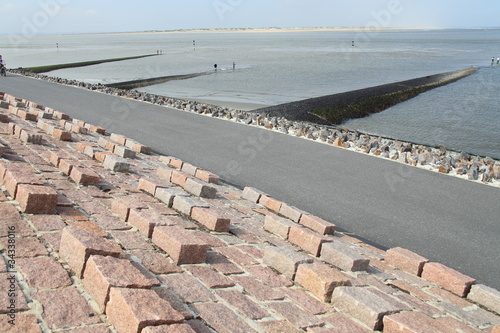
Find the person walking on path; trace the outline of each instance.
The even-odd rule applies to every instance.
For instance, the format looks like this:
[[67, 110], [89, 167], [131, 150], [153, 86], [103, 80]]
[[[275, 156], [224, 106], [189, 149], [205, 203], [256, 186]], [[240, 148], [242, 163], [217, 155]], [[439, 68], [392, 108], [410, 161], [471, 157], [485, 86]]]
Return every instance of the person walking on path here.
[[6, 64], [1, 54], [0, 57], [0, 73], [2, 76], [6, 76]]

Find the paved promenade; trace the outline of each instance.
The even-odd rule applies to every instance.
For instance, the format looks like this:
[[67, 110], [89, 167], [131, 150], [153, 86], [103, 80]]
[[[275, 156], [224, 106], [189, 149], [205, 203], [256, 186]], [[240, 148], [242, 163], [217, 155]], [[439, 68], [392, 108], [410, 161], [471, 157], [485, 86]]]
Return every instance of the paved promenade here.
[[[429, 333], [500, 333], [500, 292], [455, 269], [402, 247], [394, 247], [385, 251], [341, 231], [332, 222], [251, 186], [239, 190], [211, 171], [179, 158], [153, 152], [150, 147], [122, 133], [90, 123], [31, 101], [0, 92], [0, 258], [0, 325], [2, 332], [157, 333], [301, 333]], [[166, 150], [176, 146], [176, 138], [161, 145]]]
[[401, 246], [474, 277], [489, 286], [500, 289], [499, 237], [500, 233], [500, 193], [499, 189], [442, 175], [341, 149], [263, 130], [166, 108], [17, 76], [10, 76], [0, 81], [0, 90], [61, 110], [71, 116], [103, 127], [112, 132], [122, 133], [153, 148], [156, 152], [174, 156], [217, 173], [225, 180], [240, 187], [253, 186], [277, 198], [335, 223], [340, 230], [345, 230], [386, 248]]

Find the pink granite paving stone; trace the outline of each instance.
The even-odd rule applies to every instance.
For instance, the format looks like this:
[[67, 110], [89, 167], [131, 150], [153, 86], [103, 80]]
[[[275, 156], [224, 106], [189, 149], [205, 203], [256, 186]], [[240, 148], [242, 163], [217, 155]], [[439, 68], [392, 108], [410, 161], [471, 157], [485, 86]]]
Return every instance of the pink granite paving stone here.
[[335, 333], [369, 333], [374, 331], [372, 330], [363, 325], [362, 325], [345, 315], [338, 312], [323, 318], [328, 323], [332, 326], [327, 328], [329, 330], [324, 332]]
[[165, 286], [174, 292], [186, 302], [188, 303], [209, 302], [213, 302], [217, 300], [213, 293], [203, 285], [194, 277], [190, 275], [184, 274], [168, 274], [170, 275], [160, 276], [159, 279]]
[[225, 275], [240, 274], [244, 273], [244, 271], [228, 259], [222, 255], [216, 252], [211, 251], [207, 253], [207, 258], [206, 262], [211, 265], [211, 266]]
[[151, 238], [153, 234], [153, 230], [158, 226], [173, 226], [177, 224], [174, 221], [163, 215], [157, 211], [152, 209], [143, 209], [141, 210], [131, 209], [129, 213], [128, 223], [135, 227], [147, 238]]
[[40, 302], [43, 308], [42, 316], [50, 329], [54, 329], [66, 327], [78, 326], [95, 324], [100, 322], [98, 315], [94, 312], [85, 299], [74, 286], [62, 289], [39, 291], [31, 294], [32, 298]]
[[109, 301], [107, 307], [107, 314], [109, 323], [116, 327], [120, 333], [134, 333], [141, 332], [146, 326], [156, 326], [164, 324], [168, 324], [183, 323], [184, 317], [172, 308], [169, 303], [160, 298], [154, 291], [145, 289], [111, 288]]
[[97, 201], [94, 201], [90, 202], [80, 202], [78, 203], [79, 207], [89, 215], [104, 214], [109, 214], [109, 209], [105, 206]]
[[97, 185], [100, 181], [100, 176], [95, 172], [92, 169], [83, 167], [73, 167], [71, 170], [70, 174], [70, 178], [76, 183], [80, 185], [86, 186]]
[[57, 231], [57, 232], [44, 233], [41, 235], [41, 239], [42, 239], [47, 243], [48, 247], [55, 251], [59, 252], [62, 232], [61, 231]]
[[193, 265], [190, 265], [183, 268], [191, 272], [194, 276], [200, 279], [204, 284], [210, 288], [226, 288], [234, 286], [234, 282], [227, 277], [213, 269], [207, 266]]
[[283, 218], [278, 216], [269, 215], [265, 217], [264, 229], [287, 240], [291, 226], [297, 225], [296, 223], [288, 219]]
[[311, 294], [307, 292], [301, 288], [286, 288], [284, 290], [286, 297], [299, 306], [310, 313], [316, 315], [320, 315], [332, 311], [330, 306], [320, 301]]
[[218, 184], [220, 179], [220, 177], [208, 171], [200, 169], [197, 169], [195, 175], [195, 177], [207, 183], [216, 184]]
[[221, 232], [227, 232], [230, 230], [230, 226], [231, 220], [221, 211], [216, 209], [208, 208], [193, 207], [191, 213], [191, 218], [198, 222], [202, 224], [210, 230]]
[[271, 246], [265, 247], [265, 255], [263, 259], [263, 263], [271, 267], [276, 270], [282, 274], [290, 280], [294, 279], [298, 266], [303, 263], [311, 263], [314, 259], [302, 253], [297, 252], [287, 248]]
[[382, 319], [383, 321], [384, 316], [401, 312], [404, 308], [400, 302], [395, 301], [389, 301], [375, 293], [376, 289], [371, 288], [351, 287], [336, 287], [332, 296], [332, 305], [338, 310], [343, 313], [353, 317], [374, 330], [381, 330], [383, 326]]
[[84, 221], [88, 220], [88, 217], [80, 210], [74, 207], [67, 207], [57, 206], [56, 210], [60, 217], [65, 221]]
[[112, 213], [117, 215], [124, 221], [128, 221], [129, 213], [131, 209], [146, 209], [149, 207], [144, 203], [135, 198], [127, 196], [119, 197], [119, 199], [114, 200], [111, 207]]
[[467, 296], [473, 284], [475, 284], [476, 280], [463, 274], [444, 265], [437, 263], [426, 263], [423, 270], [422, 277], [423, 278], [430, 281], [435, 283], [448, 290], [451, 291], [460, 296], [463, 297]]
[[145, 250], [153, 250], [153, 246], [145, 240], [143, 235], [133, 231], [111, 231], [110, 233], [112, 237], [118, 241], [122, 245], [124, 249], [129, 250], [136, 250], [140, 249]]
[[226, 306], [219, 303], [202, 303], [193, 305], [194, 309], [205, 322], [219, 333], [251, 333], [256, 331], [249, 326], [244, 320]]
[[246, 271], [253, 276], [258, 278], [261, 281], [268, 286], [272, 288], [283, 287], [290, 287], [294, 284], [284, 276], [278, 274], [270, 268], [266, 266], [262, 266], [250, 266], [245, 268]]
[[86, 220], [84, 221], [68, 221], [66, 225], [74, 227], [80, 230], [88, 231], [96, 234], [102, 237], [107, 237], [108, 235], [105, 231], [93, 222], [93, 221]]
[[230, 278], [244, 288], [245, 292], [255, 297], [257, 300], [262, 301], [281, 300], [285, 298], [285, 295], [282, 290], [278, 289], [274, 289], [267, 286], [262, 283], [252, 276], [248, 276], [232, 275]]
[[197, 232], [191, 232], [177, 226], [159, 226], [154, 229], [152, 240], [154, 244], [155, 244], [168, 253], [171, 258], [179, 265], [186, 264], [196, 264], [205, 262], [208, 245], [197, 238]]
[[307, 214], [302, 214], [299, 223], [323, 235], [333, 235], [335, 231], [335, 225], [316, 216], [311, 215]]
[[430, 317], [427, 316], [421, 312], [412, 311], [410, 312], [406, 312], [385, 316], [383, 320], [384, 328], [384, 333], [397, 333], [404, 332], [421, 333], [434, 332], [438, 333], [443, 332], [452, 332], [445, 327], [440, 325], [439, 322]]
[[323, 263], [319, 262], [313, 262], [315, 263], [300, 264], [295, 277], [295, 282], [311, 292], [321, 300], [325, 302], [329, 302], [334, 289], [340, 286], [347, 286], [351, 285], [349, 277], [339, 271], [334, 269]]
[[366, 271], [371, 260], [363, 256], [357, 251], [349, 247], [349, 245], [340, 241], [336, 241], [331, 243], [325, 243], [322, 245], [321, 256], [321, 260], [331, 264], [345, 271]]
[[261, 195], [260, 199], [259, 199], [258, 203], [262, 205], [270, 210], [275, 212], [279, 212], [281, 208], [282, 202], [271, 197], [266, 195]]
[[16, 264], [31, 288], [40, 289], [52, 289], [64, 287], [71, 285], [72, 282], [67, 271], [57, 262], [53, 258], [47, 257], [37, 257], [33, 258], [22, 258], [17, 260]]
[[158, 296], [169, 303], [173, 308], [183, 316], [185, 320], [194, 319], [194, 314], [187, 306], [179, 297], [176, 293], [169, 289], [165, 287], [155, 287], [151, 290], [155, 291]]
[[155, 179], [143, 177], [139, 179], [138, 188], [138, 189], [150, 194], [150, 195], [155, 196], [155, 194], [158, 188], [168, 188], [172, 186], [172, 184], [167, 182], [163, 180], [159, 180]]
[[176, 265], [173, 261], [162, 254], [157, 252], [143, 251], [132, 251], [131, 254], [135, 255], [147, 269], [156, 274], [167, 274], [178, 273], [182, 272], [182, 269]]
[[298, 226], [292, 226], [288, 238], [289, 242], [296, 245], [300, 247], [304, 250], [308, 252], [317, 257], [320, 255], [321, 248], [323, 243], [330, 241], [329, 239], [317, 233], [305, 228]]
[[500, 291], [485, 285], [479, 284], [481, 285], [476, 285], [472, 286], [471, 291], [468, 296], [468, 299], [478, 303], [485, 307], [494, 311], [497, 313], [500, 313]]
[[300, 330], [292, 325], [291, 323], [285, 320], [271, 320], [267, 321], [262, 321], [258, 323], [261, 328], [267, 333], [301, 333], [305, 331], [301, 330]]
[[247, 318], [254, 320], [257, 320], [272, 316], [265, 309], [246, 295], [237, 290], [217, 290], [216, 293], [218, 295], [228, 302], [231, 305], [237, 309], [237, 311]]
[[244, 266], [248, 266], [255, 265], [259, 263], [257, 260], [241, 251], [237, 248], [233, 246], [234, 247], [222, 247], [217, 249], [221, 254], [233, 261], [237, 264]]
[[141, 333], [196, 333], [196, 331], [190, 326], [186, 324], [175, 324], [171, 325], [151, 326], [150, 326], [143, 329]]
[[320, 320], [315, 316], [309, 313], [290, 302], [285, 301], [283, 302], [276, 302], [268, 303], [269, 307], [284, 317], [296, 327], [303, 329], [310, 327], [320, 326], [325, 323], [321, 320]]
[[60, 258], [66, 261], [80, 278], [82, 277], [86, 262], [90, 255], [98, 255], [119, 257], [123, 252], [117, 244], [103, 238], [94, 233], [77, 229], [73, 227], [66, 227], [62, 232], [60, 248]]
[[423, 269], [425, 264], [429, 262], [429, 260], [413, 252], [403, 248], [398, 247], [387, 250], [387, 254], [385, 258], [386, 263], [395, 267], [406, 271], [420, 277], [422, 274]]
[[97, 256], [93, 255], [87, 261], [83, 282], [85, 287], [93, 296], [97, 302], [101, 310], [105, 312], [107, 303], [109, 299], [109, 292], [112, 287], [137, 288], [149, 289], [155, 285], [159, 285], [159, 281], [151, 275], [147, 276], [144, 274], [127, 259], [120, 259], [112, 257]]
[[123, 222], [117, 217], [110, 214], [96, 214], [91, 217], [95, 220], [95, 223], [103, 229], [106, 230], [128, 230], [132, 228], [133, 227], [128, 224], [124, 222]]
[[197, 179], [189, 178], [186, 181], [186, 182], [185, 186], [183, 186], [186, 191], [194, 195], [199, 197], [211, 199], [215, 199], [217, 196], [217, 190], [214, 186], [209, 186], [207, 183]]
[[15, 199], [20, 205], [22, 211], [29, 214], [54, 214], [58, 198], [57, 192], [52, 188], [48, 186], [34, 185], [20, 184], [17, 188]]
[[42, 231], [49, 231], [62, 230], [66, 225], [60, 217], [56, 215], [33, 215], [25, 217], [34, 225], [37, 230]]

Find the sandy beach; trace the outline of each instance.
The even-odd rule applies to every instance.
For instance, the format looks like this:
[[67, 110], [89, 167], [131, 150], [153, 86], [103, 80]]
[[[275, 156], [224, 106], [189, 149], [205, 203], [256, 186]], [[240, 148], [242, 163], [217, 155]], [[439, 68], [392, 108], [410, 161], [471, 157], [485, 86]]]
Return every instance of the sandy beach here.
[[[264, 27], [262, 28], [232, 28], [210, 29], [189, 29], [171, 30], [159, 31], [155, 30], [147, 31], [119, 32], [110, 32], [81, 34], [71, 34], [74, 35], [124, 35], [131, 34], [135, 35], [140, 34], [178, 34], [201, 33], [292, 33], [315, 32], [364, 32], [368, 29], [364, 27], [294, 27], [286, 28]], [[376, 29], [370, 28], [369, 32], [398, 31], [408, 31], [431, 30], [438, 30], [440, 29], [431, 27], [427, 28], [414, 28], [392, 27], [381, 27]]]

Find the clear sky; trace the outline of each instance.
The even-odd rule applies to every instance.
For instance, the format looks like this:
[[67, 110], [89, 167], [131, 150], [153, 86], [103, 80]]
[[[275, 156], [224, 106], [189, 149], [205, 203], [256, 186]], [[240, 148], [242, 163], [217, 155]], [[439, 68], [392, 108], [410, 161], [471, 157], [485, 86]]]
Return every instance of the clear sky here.
[[494, 0], [253, 0], [85, 0], [1, 0], [0, 5], [0, 33], [31, 34], [96, 32], [122, 32], [156, 30], [167, 30], [201, 28], [247, 28], [270, 27], [370, 27], [374, 26], [391, 27], [416, 27], [459, 28], [500, 27], [500, 0]]

